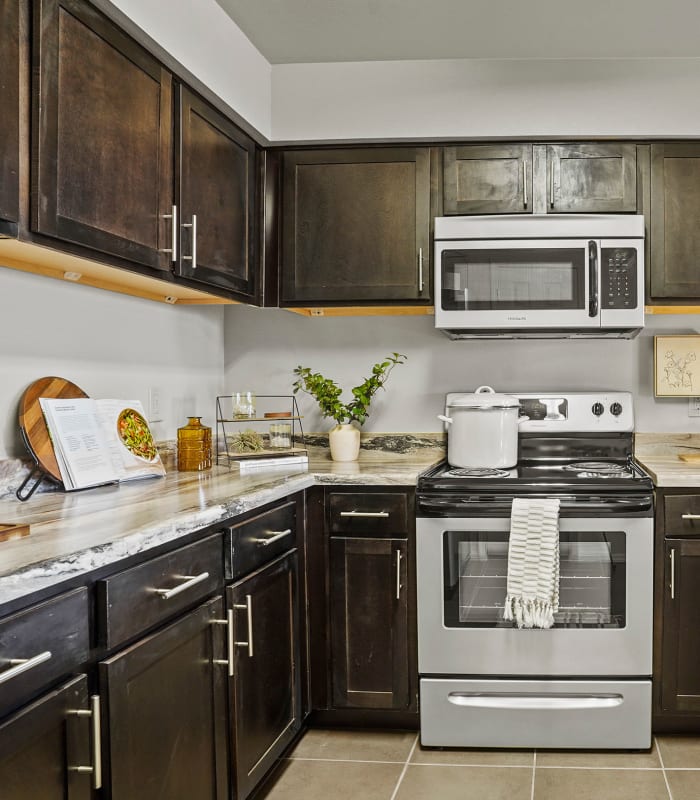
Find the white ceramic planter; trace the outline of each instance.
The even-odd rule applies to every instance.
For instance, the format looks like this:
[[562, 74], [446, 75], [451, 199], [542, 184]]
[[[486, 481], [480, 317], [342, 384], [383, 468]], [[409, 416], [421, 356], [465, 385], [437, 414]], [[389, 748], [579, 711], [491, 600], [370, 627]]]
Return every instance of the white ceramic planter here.
[[330, 451], [332, 460], [340, 462], [347, 462], [358, 460], [360, 445], [360, 430], [352, 424], [339, 424], [329, 431], [329, 439]]

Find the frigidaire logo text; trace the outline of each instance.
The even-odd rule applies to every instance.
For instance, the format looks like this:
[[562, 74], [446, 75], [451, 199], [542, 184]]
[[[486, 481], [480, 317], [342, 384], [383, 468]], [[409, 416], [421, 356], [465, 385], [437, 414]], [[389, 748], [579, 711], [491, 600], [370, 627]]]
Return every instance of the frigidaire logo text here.
[[528, 318], [525, 316], [509, 316], [506, 318], [510, 321], [524, 321]]

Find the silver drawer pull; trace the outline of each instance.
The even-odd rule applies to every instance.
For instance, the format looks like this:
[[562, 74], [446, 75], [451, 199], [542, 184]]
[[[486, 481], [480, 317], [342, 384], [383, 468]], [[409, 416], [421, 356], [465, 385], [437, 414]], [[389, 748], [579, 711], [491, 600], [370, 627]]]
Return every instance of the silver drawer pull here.
[[204, 572], [195, 576], [176, 576], [180, 579], [185, 581], [185, 582], [171, 589], [154, 589], [153, 591], [165, 600], [171, 599], [173, 597], [206, 580], [209, 576], [209, 572]]
[[674, 600], [675, 598], [675, 548], [672, 548], [670, 552], [670, 569], [671, 573], [670, 578], [670, 591], [671, 599]]
[[500, 709], [527, 710], [542, 710], [547, 711], [609, 708], [618, 706], [623, 703], [623, 697], [617, 694], [582, 695], [570, 694], [561, 694], [541, 695], [526, 693], [512, 693], [450, 692], [446, 698], [452, 704], [464, 707]]
[[253, 623], [252, 600], [252, 595], [246, 595], [246, 604], [234, 604], [234, 609], [245, 609], [247, 613], [248, 637], [248, 641], [235, 641], [233, 645], [240, 647], [247, 647], [248, 651], [248, 657], [252, 658], [254, 654], [253, 641]]
[[9, 669], [0, 673], [0, 684], [4, 683], [45, 662], [52, 658], [52, 654], [50, 651], [45, 651], [27, 659], [10, 659], [6, 661], [13, 666]]
[[354, 510], [352, 511], [341, 511], [340, 514], [341, 517], [353, 517], [376, 518], [386, 518], [390, 517], [389, 512], [384, 511], [374, 512], [366, 512]]
[[687, 520], [700, 520], [700, 514], [684, 513], [686, 514], [681, 515], [681, 518]]
[[395, 598], [398, 600], [400, 599], [401, 583], [401, 559], [402, 557], [400, 549], [396, 549], [396, 594]]
[[272, 531], [265, 534], [265, 538], [259, 538], [255, 540], [258, 544], [263, 546], [267, 546], [284, 537], [292, 533], [292, 529], [290, 528], [280, 532]]
[[226, 665], [228, 669], [228, 676], [233, 678], [234, 672], [234, 650], [233, 627], [234, 623], [233, 618], [233, 609], [228, 609], [226, 619], [222, 620], [216, 619], [211, 620], [212, 624], [227, 625], [227, 659], [213, 659], [214, 664]]
[[93, 789], [100, 789], [102, 785], [101, 739], [101, 711], [99, 694], [90, 696], [90, 710], [79, 709], [77, 710], [70, 710], [68, 713], [78, 716], [85, 717], [90, 717], [92, 722], [92, 736], [91, 738], [93, 766], [81, 766], [69, 767], [70, 771], [93, 774]]

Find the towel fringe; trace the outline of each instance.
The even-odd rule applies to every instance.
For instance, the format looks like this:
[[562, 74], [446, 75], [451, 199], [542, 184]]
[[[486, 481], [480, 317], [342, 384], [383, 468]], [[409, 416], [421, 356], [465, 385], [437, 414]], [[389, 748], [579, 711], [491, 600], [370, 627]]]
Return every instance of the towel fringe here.
[[554, 609], [552, 603], [535, 598], [523, 598], [519, 596], [508, 595], [506, 598], [503, 617], [507, 621], [515, 621], [518, 628], [540, 628], [547, 629], [552, 627], [554, 623]]

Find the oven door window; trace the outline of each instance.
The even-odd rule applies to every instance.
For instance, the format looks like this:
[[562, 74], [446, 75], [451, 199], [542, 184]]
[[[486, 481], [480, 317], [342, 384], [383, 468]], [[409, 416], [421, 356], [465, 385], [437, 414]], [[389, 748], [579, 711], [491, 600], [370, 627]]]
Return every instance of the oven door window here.
[[[624, 532], [587, 532], [560, 533], [560, 565], [559, 610], [555, 615], [555, 628], [624, 628], [626, 624], [626, 536]], [[448, 531], [443, 533], [444, 625], [449, 628], [512, 628], [515, 623], [503, 621], [508, 561], [508, 532]]]
[[447, 310], [531, 310], [584, 309], [586, 301], [585, 294], [587, 256], [585, 248], [581, 247], [444, 250], [442, 254], [441, 275], [442, 309]]

